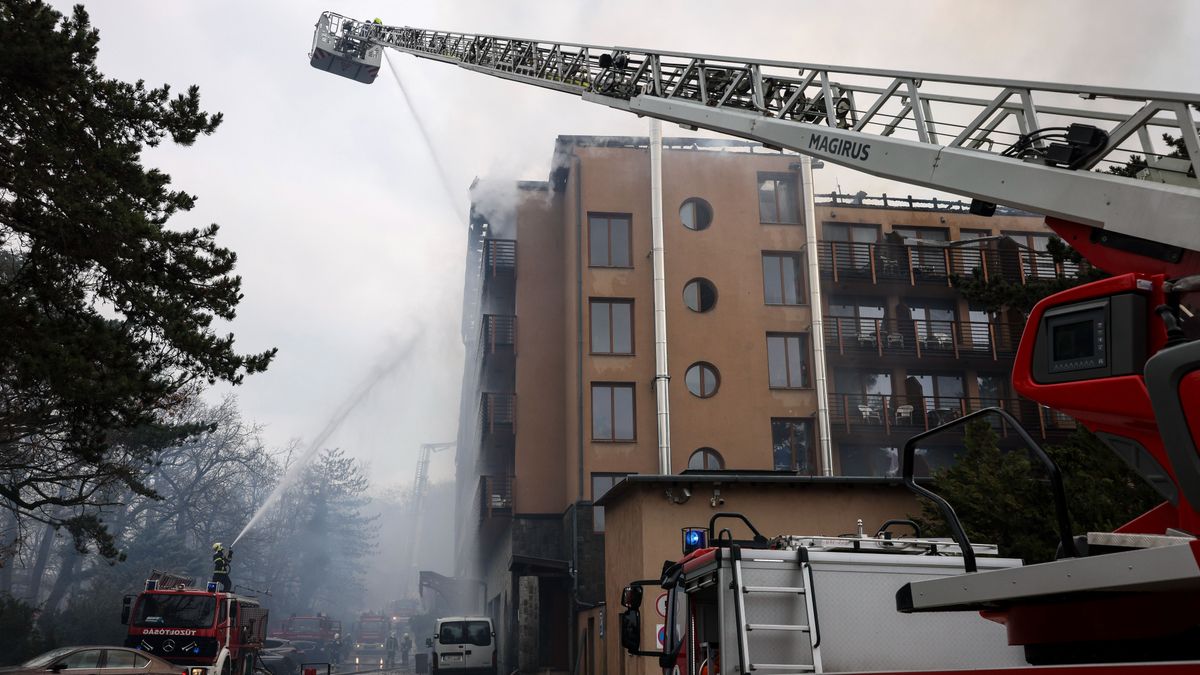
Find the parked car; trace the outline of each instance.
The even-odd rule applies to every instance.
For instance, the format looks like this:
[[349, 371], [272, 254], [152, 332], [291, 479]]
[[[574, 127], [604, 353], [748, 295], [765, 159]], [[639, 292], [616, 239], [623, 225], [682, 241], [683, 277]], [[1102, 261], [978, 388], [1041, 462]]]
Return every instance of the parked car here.
[[444, 617], [437, 620], [435, 635], [426, 641], [426, 646], [432, 648], [431, 669], [433, 673], [449, 675], [497, 675], [497, 656], [492, 623], [490, 617]]
[[260, 656], [263, 665], [274, 675], [297, 675], [300, 671], [301, 663], [306, 660], [300, 650], [289, 640], [271, 637], [265, 640]]
[[181, 668], [161, 658], [128, 648], [107, 646], [75, 646], [55, 649], [44, 653], [19, 665], [0, 669], [4, 675], [42, 675], [49, 673], [69, 675], [74, 672], [90, 675], [179, 675]]
[[298, 652], [302, 662], [322, 662], [326, 661], [327, 657], [325, 652], [317, 642], [305, 640], [291, 640], [290, 643]]

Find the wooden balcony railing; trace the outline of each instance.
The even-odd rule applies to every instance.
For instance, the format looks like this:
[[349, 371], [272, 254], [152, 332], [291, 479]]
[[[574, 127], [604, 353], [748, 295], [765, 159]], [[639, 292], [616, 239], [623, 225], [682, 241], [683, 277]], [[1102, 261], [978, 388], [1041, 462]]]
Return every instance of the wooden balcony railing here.
[[517, 247], [517, 240], [503, 239], [493, 239], [489, 238], [484, 240], [484, 253], [483, 260], [485, 278], [514, 277], [516, 273]]
[[[1022, 398], [980, 398], [937, 396], [916, 396], [843, 393], [830, 393], [830, 419], [833, 431], [849, 433], [868, 431], [898, 434], [898, 442], [915, 433], [936, 427], [975, 411], [988, 407], [999, 407], [1017, 418], [1030, 435], [1044, 440], [1055, 434], [1061, 435], [1074, 429], [1076, 424], [1073, 418], [1030, 400]], [[996, 415], [996, 427], [1003, 438], [1013, 432]]]
[[825, 316], [824, 323], [827, 352], [831, 354], [858, 356], [874, 353], [879, 356], [898, 356], [908, 358], [980, 358], [993, 361], [1007, 360], [1014, 358], [1024, 325], [1010, 323], [912, 319], [875, 319]]
[[1013, 247], [963, 246], [958, 247], [821, 241], [817, 243], [822, 278], [838, 282], [858, 281], [872, 283], [953, 286], [953, 276], [970, 277], [977, 273], [985, 280], [999, 278], [1015, 283], [1027, 283], [1032, 280], [1049, 279], [1078, 276], [1079, 267], [1071, 262], [1058, 262], [1048, 253]]

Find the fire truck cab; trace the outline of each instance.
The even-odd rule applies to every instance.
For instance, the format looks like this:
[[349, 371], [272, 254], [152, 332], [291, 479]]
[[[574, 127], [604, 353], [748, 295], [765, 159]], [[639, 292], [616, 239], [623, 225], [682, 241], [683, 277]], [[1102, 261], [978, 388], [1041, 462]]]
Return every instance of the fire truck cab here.
[[333, 641], [336, 636], [342, 634], [342, 623], [318, 612], [316, 616], [291, 616], [283, 621], [282, 628], [278, 634], [279, 638], [295, 641], [308, 641], [314, 643], [319, 651], [324, 652], [327, 644]]
[[215, 590], [213, 585], [203, 590], [180, 584], [170, 588], [160, 588], [155, 580], [147, 581], [147, 588], [135, 597], [126, 596], [122, 612], [122, 623], [129, 625], [124, 645], [155, 655], [181, 666], [185, 675], [253, 675], [256, 661], [267, 633], [268, 611], [261, 607], [257, 599]]
[[375, 660], [382, 663], [385, 652], [385, 644], [391, 629], [391, 623], [388, 616], [372, 613], [363, 613], [356, 624], [354, 634], [354, 660], [356, 664], [365, 664]]

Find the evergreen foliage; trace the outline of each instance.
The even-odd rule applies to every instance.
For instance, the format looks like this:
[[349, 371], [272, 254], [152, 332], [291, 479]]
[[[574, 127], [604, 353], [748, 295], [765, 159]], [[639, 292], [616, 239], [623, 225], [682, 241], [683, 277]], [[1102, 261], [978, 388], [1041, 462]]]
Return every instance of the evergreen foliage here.
[[0, 92], [0, 345], [0, 498], [20, 514], [67, 528], [83, 548], [90, 538], [106, 557], [119, 555], [95, 508], [126, 489], [149, 497], [155, 492], [144, 480], [158, 450], [212, 427], [205, 422], [169, 423], [170, 415], [198, 386], [219, 381], [234, 383], [267, 367], [275, 350], [246, 355], [235, 352], [233, 334], [218, 335], [213, 321], [233, 319], [242, 295], [233, 252], [216, 244], [218, 226], [175, 230], [167, 221], [192, 209], [197, 198], [172, 187], [168, 174], [142, 165], [141, 152], [166, 140], [185, 146], [217, 129], [222, 115], [202, 111], [197, 86], [175, 96], [167, 85], [155, 88], [104, 77], [95, 66], [100, 37], [80, 5], [67, 18], [39, 0], [4, 0], [0, 5]]

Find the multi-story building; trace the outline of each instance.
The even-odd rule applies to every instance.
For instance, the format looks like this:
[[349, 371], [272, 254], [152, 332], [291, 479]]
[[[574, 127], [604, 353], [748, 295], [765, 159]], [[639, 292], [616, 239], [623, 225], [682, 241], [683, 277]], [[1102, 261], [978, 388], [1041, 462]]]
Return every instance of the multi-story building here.
[[[740, 141], [667, 139], [662, 162], [671, 452], [669, 472], [777, 473], [848, 486], [889, 485], [899, 466], [897, 448], [913, 433], [989, 404], [1004, 406], [1045, 438], [1070, 422], [1011, 393], [1007, 379], [1020, 329], [1019, 317], [971, 306], [954, 286], [957, 276], [1001, 277], [1016, 282], [1066, 272], [1044, 251], [1050, 236], [1038, 215], [1001, 210], [989, 218], [969, 214], [965, 204], [903, 198], [824, 195], [817, 200], [815, 223], [804, 223], [798, 157]], [[647, 139], [562, 136], [557, 141], [548, 182], [480, 182], [473, 186], [463, 330], [467, 350], [458, 449], [458, 575], [480, 579], [500, 638], [502, 668], [568, 670], [577, 649], [595, 653], [594, 632], [604, 635], [605, 618], [596, 612], [616, 591], [604, 588], [604, 559], [624, 552], [604, 549], [605, 512], [592, 504], [629, 474], [658, 474], [649, 168]], [[817, 447], [812, 335], [814, 312], [824, 323], [831, 445]], [[896, 495], [854, 487], [847, 508], [873, 512]], [[806, 255], [819, 259], [823, 306], [811, 307]], [[951, 462], [954, 448], [930, 445], [919, 452], [930, 469]], [[817, 227], [817, 251], [805, 250], [808, 226]], [[1018, 239], [982, 239], [1004, 233]]]

